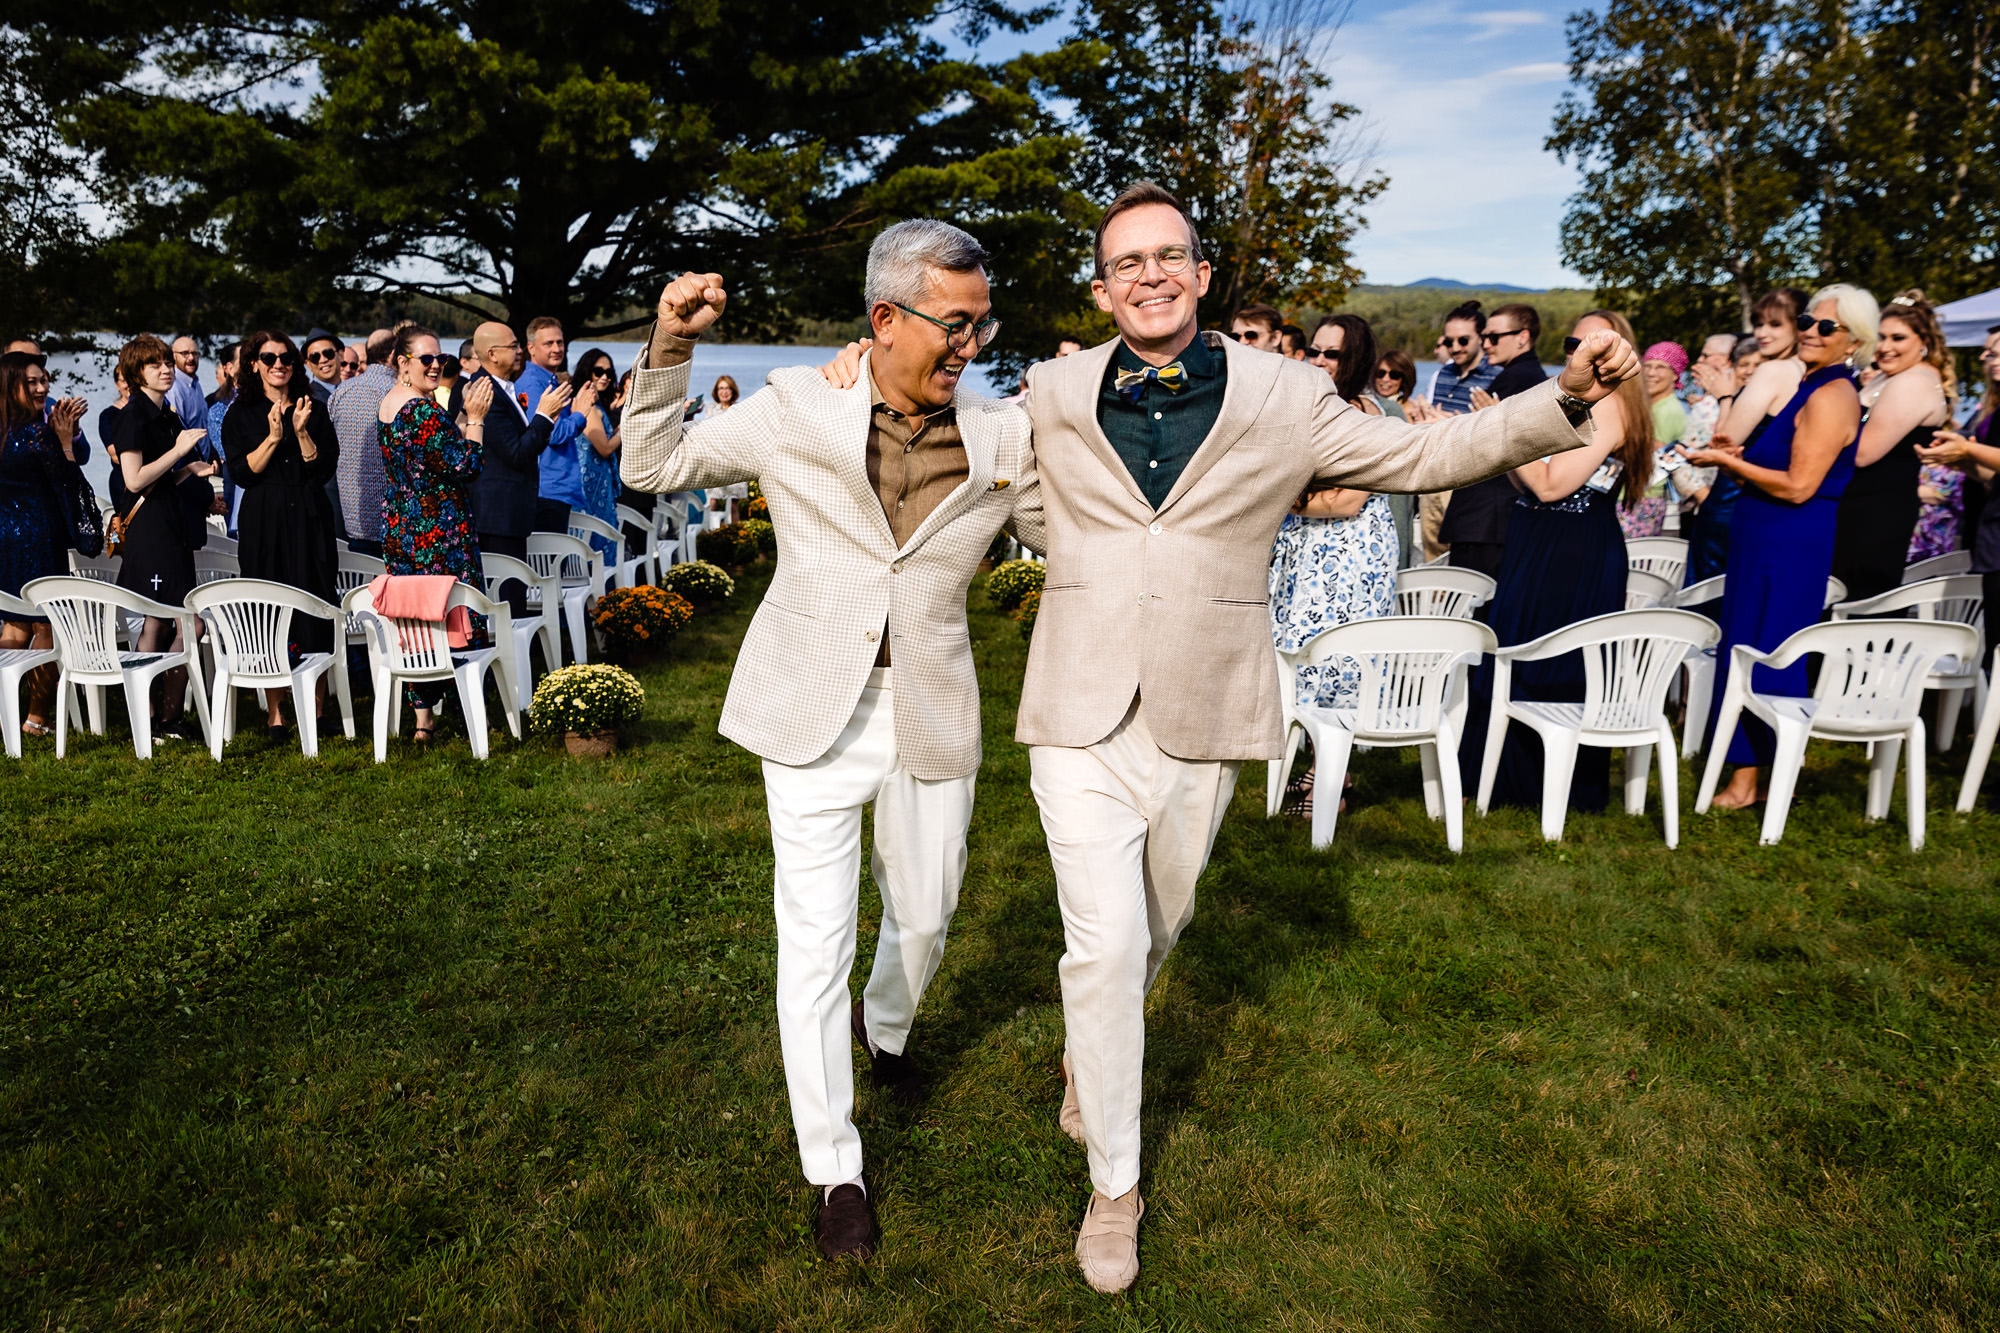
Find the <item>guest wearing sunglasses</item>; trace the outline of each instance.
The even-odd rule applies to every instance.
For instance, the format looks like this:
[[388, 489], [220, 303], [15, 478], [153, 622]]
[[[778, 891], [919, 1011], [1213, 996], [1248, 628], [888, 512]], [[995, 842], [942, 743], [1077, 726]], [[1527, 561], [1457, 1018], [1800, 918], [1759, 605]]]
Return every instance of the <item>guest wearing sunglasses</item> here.
[[[620, 443], [613, 401], [616, 397], [616, 371], [609, 353], [594, 348], [579, 358], [572, 380], [573, 391], [572, 410], [584, 419], [582, 436], [588, 447], [579, 451], [584, 511], [616, 528], [619, 523], [616, 511], [620, 496], [619, 459]], [[609, 558], [612, 553], [608, 540], [594, 537], [593, 543]]]
[[324, 405], [340, 381], [339, 367], [343, 346], [337, 337], [324, 329], [314, 328], [307, 333], [303, 346], [303, 366], [307, 374], [301, 377], [300, 389]]
[[[1390, 497], [1348, 487], [1306, 489], [1283, 520], [1274, 541], [1268, 585], [1273, 642], [1280, 651], [1296, 651], [1326, 630], [1356, 620], [1394, 613], [1395, 573], [1404, 543], [1391, 500], [1403, 501], [1406, 532], [1409, 496]], [[1371, 415], [1384, 415], [1365, 392], [1369, 370], [1376, 362], [1376, 343], [1369, 324], [1358, 316], [1343, 314], [1322, 317], [1309, 339], [1306, 360], [1332, 377], [1341, 398]], [[1354, 708], [1360, 667], [1349, 658], [1299, 671], [1297, 703], [1302, 707]], [[1291, 811], [1309, 819], [1312, 810], [1315, 763], [1287, 788]]]
[[1429, 405], [1445, 415], [1471, 412], [1473, 408], [1472, 394], [1474, 390], [1490, 390], [1501, 371], [1501, 364], [1485, 357], [1480, 335], [1486, 330], [1487, 317], [1476, 299], [1462, 304], [1447, 315], [1442, 340], [1449, 360], [1436, 372]]
[[[1742, 642], [1767, 653], [1799, 629], [1819, 621], [1832, 566], [1839, 501], [1853, 473], [1863, 416], [1853, 366], [1869, 361], [1877, 342], [1879, 313], [1875, 298], [1859, 288], [1839, 283], [1816, 292], [1796, 320], [1796, 344], [1781, 351], [1795, 357], [1802, 376], [1795, 391], [1761, 422], [1747, 445], [1735, 445], [1718, 435], [1711, 448], [1686, 454], [1696, 466], [1716, 466], [1742, 486], [1730, 530], [1730, 562], [1719, 619], [1723, 633], [1715, 655], [1722, 672], [1729, 672], [1732, 646]], [[1725, 810], [1746, 807], [1766, 798], [1758, 780], [1774, 757], [1775, 737], [1770, 728], [1745, 713], [1734, 736], [1714, 734], [1710, 744], [1727, 746], [1728, 761], [1739, 765], [1712, 804]], [[1761, 692], [1797, 696], [1811, 694], [1806, 661], [1781, 670], [1755, 667], [1751, 687]], [[1718, 713], [1728, 684], [1726, 676], [1714, 696]]]
[[[336, 474], [340, 444], [325, 403], [312, 392], [313, 384], [300, 369], [300, 358], [285, 334], [261, 330], [242, 342], [237, 374], [237, 394], [221, 425], [228, 469], [242, 496], [238, 512], [239, 556], [243, 576], [290, 585], [330, 603], [338, 602], [335, 516], [326, 485]], [[333, 650], [333, 622], [298, 615], [291, 621], [292, 656]], [[268, 730], [273, 741], [284, 738], [283, 691], [267, 691]]]
[[350, 344], [342, 349], [340, 355], [338, 381], [343, 383], [360, 376], [364, 369], [363, 359], [360, 347]]
[[1407, 419], [1406, 406], [1416, 386], [1416, 371], [1413, 359], [1408, 353], [1400, 350], [1388, 350], [1381, 355], [1371, 383], [1370, 394], [1385, 415], [1400, 419]]
[[[1454, 366], [1441, 368], [1432, 400], [1436, 407], [1445, 411], [1463, 395], [1467, 410], [1476, 410], [1538, 387], [1547, 377], [1533, 351], [1541, 329], [1539, 314], [1532, 306], [1510, 302], [1486, 316], [1470, 301], [1446, 325], [1447, 337], [1455, 339], [1476, 325], [1480, 348], [1477, 374], [1454, 374], [1467, 352], [1453, 343]], [[1475, 569], [1497, 579], [1501, 572], [1509, 523], [1516, 507], [1517, 490], [1506, 474], [1454, 491], [1439, 528], [1437, 538], [1451, 546], [1450, 563], [1455, 567]]]

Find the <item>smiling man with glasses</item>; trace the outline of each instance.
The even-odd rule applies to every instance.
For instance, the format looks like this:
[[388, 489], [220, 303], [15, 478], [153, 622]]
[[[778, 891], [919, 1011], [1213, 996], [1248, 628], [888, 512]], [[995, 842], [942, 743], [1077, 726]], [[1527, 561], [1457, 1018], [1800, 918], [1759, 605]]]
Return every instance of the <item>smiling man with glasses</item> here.
[[[885, 229], [869, 250], [864, 303], [874, 340], [849, 388], [836, 389], [809, 367], [774, 370], [763, 390], [696, 425], [683, 422], [694, 345], [720, 318], [726, 299], [719, 274], [687, 274], [667, 286], [623, 416], [623, 481], [656, 494], [759, 481], [779, 540], [777, 571], [740, 649], [719, 730], [762, 758], [775, 865], [778, 1030], [802, 1167], [820, 1190], [815, 1243], [826, 1257], [868, 1258], [877, 1241], [860, 1136], [853, 1123], [852, 1041], [864, 1046], [876, 1082], [907, 1102], [921, 1092], [908, 1038], [921, 996], [939, 965], [967, 861], [966, 840], [981, 749], [979, 696], [966, 620], [966, 592], [979, 562], [1006, 523], [1040, 550], [1040, 511], [1025, 413], [972, 392], [963, 382], [969, 364], [997, 335], [983, 247], [948, 223], [920, 218]], [[863, 808], [874, 804], [874, 875], [884, 907], [875, 960], [861, 1003], [848, 1005], [857, 934]]]

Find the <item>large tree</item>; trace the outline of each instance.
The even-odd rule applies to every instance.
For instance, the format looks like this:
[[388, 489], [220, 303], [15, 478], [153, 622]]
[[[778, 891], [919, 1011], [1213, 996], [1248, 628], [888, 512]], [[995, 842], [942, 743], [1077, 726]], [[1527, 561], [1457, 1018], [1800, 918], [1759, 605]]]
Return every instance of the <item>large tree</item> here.
[[1029, 20], [995, 0], [881, 0], [835, 8], [783, 0], [747, 0], [731, 6], [610, 0], [581, 9], [462, 0], [433, 5], [403, 0], [228, 0], [196, 13], [125, 0], [78, 5], [28, 0], [24, 21], [67, 78], [65, 132], [97, 157], [114, 231], [103, 251], [116, 322], [218, 327], [392, 290], [520, 318], [547, 313], [605, 332], [643, 320], [648, 293], [667, 275], [697, 263], [731, 273], [740, 297], [731, 324], [748, 333], [812, 312], [811, 294], [851, 286], [865, 240], [902, 201], [977, 198], [993, 218], [1064, 217], [1074, 205], [1060, 166], [1066, 143], [1037, 141], [1038, 126], [1004, 110], [988, 117], [986, 140], [897, 151], [912, 134], [1019, 96], [988, 70], [948, 58], [929, 30], [950, 14], [975, 31]]

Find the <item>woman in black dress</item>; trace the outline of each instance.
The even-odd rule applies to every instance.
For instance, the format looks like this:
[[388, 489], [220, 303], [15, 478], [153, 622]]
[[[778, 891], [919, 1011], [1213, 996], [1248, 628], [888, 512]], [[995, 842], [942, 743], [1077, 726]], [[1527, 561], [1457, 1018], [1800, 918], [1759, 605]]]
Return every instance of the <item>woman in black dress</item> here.
[[1904, 291], [1882, 309], [1875, 363], [1885, 373], [1860, 393], [1865, 416], [1853, 473], [1840, 502], [1836, 520], [1832, 574], [1844, 583], [1849, 601], [1871, 598], [1899, 586], [1922, 504], [1918, 493], [1922, 463], [1917, 452], [1950, 420], [1946, 377], [1950, 369], [1943, 334], [1921, 290]]
[[[77, 427], [84, 409], [83, 399], [63, 399], [45, 421], [30, 376], [46, 374], [21, 353], [0, 356], [0, 590], [18, 598], [25, 583], [66, 572], [70, 532], [66, 512], [55, 486], [58, 453], [73, 466], [76, 453]], [[27, 674], [28, 704], [22, 730], [31, 735], [46, 735], [57, 675], [54, 666], [43, 666]], [[7, 620], [0, 632], [0, 650], [47, 649], [52, 643], [50, 622], [43, 616]]]
[[[242, 494], [237, 520], [241, 574], [292, 586], [330, 603], [337, 603], [335, 521], [325, 484], [334, 476], [338, 457], [337, 437], [325, 407], [306, 390], [297, 350], [284, 334], [258, 331], [240, 344], [236, 397], [222, 420], [222, 445], [231, 477]], [[294, 614], [290, 646], [294, 655], [333, 650], [332, 622]], [[283, 693], [268, 691], [268, 726], [274, 740], [284, 737]]]
[[[212, 477], [220, 467], [194, 457], [208, 436], [204, 426], [188, 427], [164, 401], [175, 374], [167, 346], [154, 336], [142, 334], [121, 348], [118, 365], [133, 396], [114, 423], [113, 447], [131, 503], [119, 513], [125, 522], [118, 586], [168, 606], [179, 606], [195, 584], [191, 544], [179, 486], [189, 479]], [[187, 672], [179, 667], [156, 678], [153, 697], [154, 735], [199, 741], [199, 735], [182, 714]], [[141, 651], [182, 651], [180, 621], [148, 616], [136, 647]]]

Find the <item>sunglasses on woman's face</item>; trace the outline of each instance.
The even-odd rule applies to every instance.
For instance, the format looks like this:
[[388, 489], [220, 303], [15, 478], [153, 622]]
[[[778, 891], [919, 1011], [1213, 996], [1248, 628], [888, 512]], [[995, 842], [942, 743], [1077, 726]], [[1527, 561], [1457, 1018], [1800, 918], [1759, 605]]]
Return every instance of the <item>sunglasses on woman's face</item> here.
[[1377, 381], [1387, 381], [1400, 383], [1402, 378], [1399, 372], [1385, 367], [1377, 371], [1375, 377]]
[[1341, 349], [1337, 347], [1319, 347], [1315, 346], [1308, 349], [1308, 360], [1324, 360], [1338, 362], [1341, 357]]
[[256, 359], [262, 365], [267, 368], [275, 367], [281, 365], [289, 368], [296, 367], [299, 363], [299, 357], [293, 352], [277, 353], [267, 353], [260, 353]]
[[600, 366], [592, 369], [589, 376], [593, 380], [599, 379], [608, 380], [613, 378], [612, 368]]
[[1823, 338], [1831, 337], [1836, 330], [1844, 330], [1845, 326], [1832, 319], [1816, 319], [1809, 315], [1801, 315], [1796, 318], [1796, 326], [1800, 332], [1812, 331], [1816, 328], [1819, 335]]
[[447, 358], [446, 354], [413, 354], [406, 357], [406, 359], [418, 362], [423, 368], [428, 369], [435, 365], [441, 365]]

